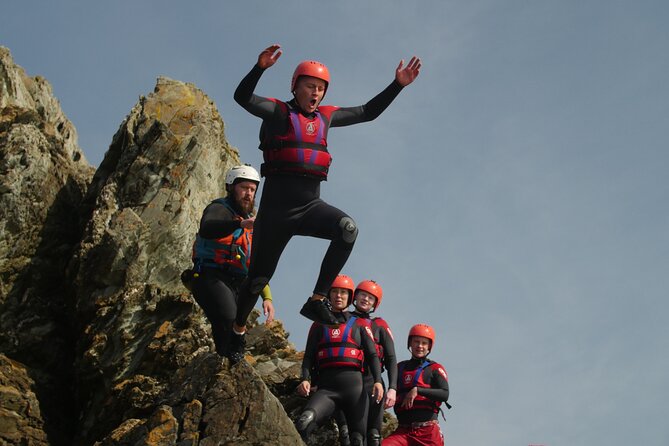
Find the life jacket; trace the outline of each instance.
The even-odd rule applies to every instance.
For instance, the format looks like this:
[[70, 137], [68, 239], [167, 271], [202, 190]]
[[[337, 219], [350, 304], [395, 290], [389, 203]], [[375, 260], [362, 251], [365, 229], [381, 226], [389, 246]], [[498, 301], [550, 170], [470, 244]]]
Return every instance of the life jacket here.
[[401, 403], [409, 391], [414, 387], [431, 388], [430, 384], [424, 381], [424, 370], [432, 365], [441, 366], [429, 360], [425, 360], [419, 367], [414, 370], [405, 370], [405, 365], [407, 361], [400, 362], [398, 365], [398, 384], [397, 393], [398, 395], [397, 404], [394, 405], [396, 414], [410, 410], [430, 410], [437, 414], [440, 409], [441, 402], [432, 400], [419, 394], [415, 399], [411, 408], [404, 408]]
[[380, 317], [370, 318], [364, 317], [360, 317], [361, 322], [369, 327], [373, 337], [377, 354], [381, 367], [381, 372], [385, 371], [384, 356], [384, 350], [383, 346], [380, 341], [380, 337], [379, 332], [382, 329], [386, 329], [390, 333], [389, 327], [386, 321]]
[[[247, 276], [249, 267], [252, 243], [252, 230], [246, 229], [240, 227], [227, 236], [217, 239], [206, 239], [197, 234], [193, 247], [193, 252], [192, 259], [196, 270], [202, 267], [214, 267], [219, 268], [229, 274], [239, 276]], [[228, 198], [214, 200], [213, 203], [218, 203], [223, 205], [231, 211], [240, 222], [242, 218], [233, 207]]]
[[358, 370], [363, 370], [364, 354], [361, 345], [355, 341], [352, 332], [358, 318], [353, 315], [345, 324], [341, 324], [334, 328], [330, 326], [323, 326], [323, 334], [317, 346], [317, 361], [318, 367], [323, 369], [332, 368], [352, 368]]
[[275, 135], [270, 139], [262, 141], [260, 148], [263, 152], [264, 162], [261, 166], [261, 175], [266, 176], [274, 174], [292, 174], [310, 177], [326, 181], [332, 158], [327, 149], [327, 138], [328, 126], [326, 120], [337, 107], [325, 106], [316, 110], [312, 118], [305, 116], [288, 103], [277, 101], [280, 106], [284, 107], [288, 115], [288, 127], [285, 135]]

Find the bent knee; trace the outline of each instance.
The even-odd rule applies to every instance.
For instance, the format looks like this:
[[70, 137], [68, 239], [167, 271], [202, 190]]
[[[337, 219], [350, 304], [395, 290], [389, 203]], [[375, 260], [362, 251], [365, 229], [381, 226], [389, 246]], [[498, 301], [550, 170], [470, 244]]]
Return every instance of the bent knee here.
[[309, 432], [309, 426], [313, 423], [315, 416], [314, 410], [307, 409], [300, 415], [295, 424], [296, 429], [304, 438]]
[[357, 237], [358, 233], [358, 228], [355, 222], [351, 217], [345, 216], [340, 219], [338, 225], [340, 232], [341, 241], [346, 244], [353, 245]]

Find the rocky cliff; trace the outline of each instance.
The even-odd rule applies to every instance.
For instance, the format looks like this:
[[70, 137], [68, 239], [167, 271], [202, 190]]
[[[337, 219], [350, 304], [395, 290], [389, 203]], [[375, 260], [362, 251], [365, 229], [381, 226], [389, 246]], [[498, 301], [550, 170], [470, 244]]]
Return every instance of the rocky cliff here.
[[[75, 128], [63, 113], [46, 79], [28, 76], [13, 61], [7, 48], [0, 49], [0, 445], [282, 445], [303, 444], [291, 421], [305, 402], [294, 394], [301, 358], [279, 321], [270, 326], [255, 324], [249, 333], [250, 352], [246, 361], [232, 367], [215, 354], [207, 321], [179, 280], [179, 273], [189, 265], [190, 249], [202, 209], [211, 199], [224, 195], [224, 175], [228, 168], [240, 162], [238, 153], [226, 140], [223, 122], [213, 102], [193, 85], [160, 77], [153, 92], [140, 99], [120, 125], [98, 170], [91, 168], [78, 145]], [[334, 431], [329, 426], [320, 430], [313, 444], [336, 444]]]

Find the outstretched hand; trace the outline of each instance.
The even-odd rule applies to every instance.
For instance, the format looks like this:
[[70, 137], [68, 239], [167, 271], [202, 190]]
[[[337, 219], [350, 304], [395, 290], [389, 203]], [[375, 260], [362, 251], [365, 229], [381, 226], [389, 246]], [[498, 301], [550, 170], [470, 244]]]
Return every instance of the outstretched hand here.
[[421, 60], [415, 56], [413, 56], [407, 65], [403, 68], [404, 62], [403, 58], [400, 62], [396, 70], [395, 77], [396, 81], [403, 87], [407, 86], [414, 81], [419, 74], [419, 71], [421, 67]]
[[270, 67], [276, 63], [282, 53], [281, 46], [278, 44], [273, 44], [261, 52], [258, 58], [257, 64], [260, 68], [265, 69]]

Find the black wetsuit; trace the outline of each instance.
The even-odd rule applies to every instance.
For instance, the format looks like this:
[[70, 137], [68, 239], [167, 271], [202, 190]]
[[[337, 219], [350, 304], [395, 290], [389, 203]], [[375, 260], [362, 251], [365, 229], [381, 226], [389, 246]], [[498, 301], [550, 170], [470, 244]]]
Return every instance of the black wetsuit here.
[[[212, 327], [212, 333], [217, 353], [225, 357], [233, 321], [237, 312], [238, 292], [245, 276], [237, 274], [232, 274], [224, 268], [211, 265], [200, 265], [196, 263], [193, 268], [200, 275], [192, 283], [192, 293], [197, 303], [203, 310]], [[240, 228], [240, 213], [234, 212], [224, 205], [217, 202], [213, 202], [205, 208], [202, 216], [198, 233], [200, 237], [207, 239], [217, 239], [225, 237]], [[227, 200], [234, 208], [239, 210], [232, 200]]]
[[[321, 324], [314, 323], [310, 330], [302, 364], [302, 380], [312, 381], [312, 370], [317, 370], [318, 375], [317, 384], [318, 388], [311, 396], [303, 411], [303, 415], [297, 424], [298, 430], [305, 440], [313, 430], [333, 415], [337, 409], [343, 411], [354, 444], [363, 444], [366, 433], [366, 415], [369, 399], [363, 386], [363, 375], [361, 371], [348, 367], [325, 368], [317, 366], [317, 352], [324, 335], [324, 330]], [[361, 323], [355, 323], [351, 335], [357, 344], [361, 346], [364, 352], [365, 367], [369, 368], [372, 382], [381, 382], [381, 369], [373, 339]], [[334, 313], [345, 322], [351, 317], [350, 313]], [[307, 422], [302, 422], [303, 416], [312, 412], [312, 418]]]
[[[355, 223], [347, 214], [320, 199], [320, 179], [291, 172], [273, 172], [266, 174], [258, 215], [254, 227], [254, 246], [248, 280], [242, 287], [236, 323], [242, 327], [256, 302], [259, 292], [274, 274], [280, 257], [290, 239], [296, 234], [332, 240], [325, 255], [313, 292], [325, 296], [331, 284], [346, 262], [352, 250], [357, 234]], [[274, 136], [284, 135], [288, 131], [290, 119], [285, 105], [299, 109], [294, 99], [285, 104], [278, 100], [255, 95], [254, 90], [264, 70], [256, 65], [243, 79], [234, 94], [234, 100], [252, 114], [263, 119], [260, 136], [261, 142], [273, 140]], [[340, 127], [373, 120], [383, 112], [404, 87], [394, 81], [385, 89], [363, 106], [335, 108], [324, 120], [325, 127]]]
[[[372, 319], [369, 313], [355, 311], [350, 314], [361, 318], [369, 320], [374, 338], [376, 344], [380, 346], [380, 350], [383, 356], [381, 360], [382, 371], [387, 369], [389, 380], [388, 388], [397, 390], [397, 361], [395, 353], [393, 337], [386, 323], [381, 319]], [[383, 381], [384, 389], [384, 399], [378, 404], [370, 398], [374, 382], [369, 369], [366, 369], [363, 377], [364, 389], [370, 399], [367, 417], [367, 444], [376, 446], [380, 444], [380, 437], [383, 420], [386, 387]], [[336, 420], [340, 430], [344, 430], [345, 417], [340, 412], [336, 416]]]

